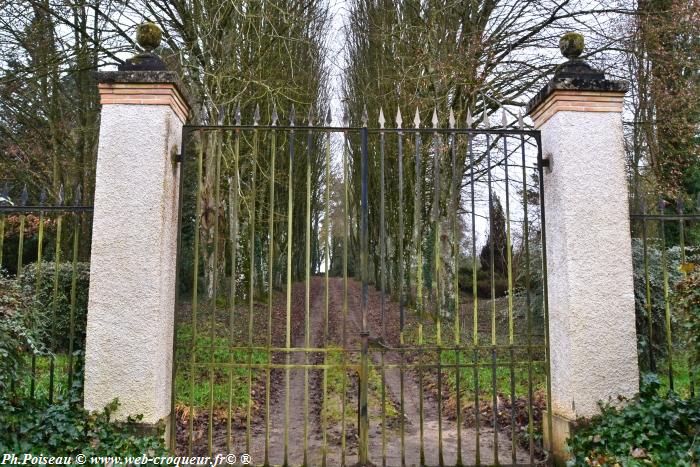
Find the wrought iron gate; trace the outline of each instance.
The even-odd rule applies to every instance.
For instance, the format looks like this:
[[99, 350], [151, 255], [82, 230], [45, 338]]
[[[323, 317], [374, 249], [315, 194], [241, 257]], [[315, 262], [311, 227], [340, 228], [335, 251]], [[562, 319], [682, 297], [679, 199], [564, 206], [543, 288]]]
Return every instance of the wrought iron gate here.
[[345, 117], [341, 126], [333, 126], [329, 113], [318, 126], [311, 113], [299, 126], [292, 109], [282, 125], [275, 109], [268, 109], [270, 125], [261, 125], [261, 110], [256, 108], [252, 125], [243, 125], [237, 109], [230, 125], [186, 127], [183, 138], [181, 206], [173, 400], [173, 445], [178, 454], [231, 454], [257, 465], [424, 465], [537, 464], [547, 457], [541, 445], [542, 415], [549, 399], [549, 353], [547, 343], [546, 245], [543, 231], [542, 164], [539, 132], [524, 130], [521, 119], [493, 130], [485, 119], [477, 129], [469, 114], [460, 128], [451, 112], [444, 128], [434, 112], [430, 128], [422, 127], [418, 110], [409, 129], [397, 112], [395, 128], [385, 128], [385, 116], [380, 111], [378, 128], [370, 128], [366, 112], [357, 128]]

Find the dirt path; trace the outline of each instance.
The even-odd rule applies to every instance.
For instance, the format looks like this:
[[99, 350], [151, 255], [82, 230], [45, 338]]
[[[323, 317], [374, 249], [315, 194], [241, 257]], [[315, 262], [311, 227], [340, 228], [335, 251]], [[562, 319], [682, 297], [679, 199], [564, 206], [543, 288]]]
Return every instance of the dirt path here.
[[[397, 416], [383, 429], [381, 419], [381, 403], [370, 403], [369, 449], [371, 462], [376, 465], [402, 466], [402, 456], [408, 466], [421, 465], [421, 444], [423, 448], [424, 465], [455, 465], [457, 461], [457, 422], [439, 417], [438, 404], [427, 389], [421, 392], [420, 378], [416, 371], [390, 368], [383, 372], [386, 403], [396, 408]], [[322, 400], [322, 370], [289, 369], [289, 416], [287, 420], [286, 371], [281, 369], [271, 370], [268, 464], [281, 465], [285, 463], [284, 442], [285, 425], [289, 427], [287, 458], [288, 465], [322, 465], [323, 442], [320, 413]], [[324, 348], [325, 316], [325, 280], [319, 276], [311, 280], [309, 348]], [[362, 317], [361, 308], [361, 283], [348, 281], [348, 313], [346, 323], [346, 349], [359, 350]], [[508, 464], [512, 463], [510, 438], [503, 432], [495, 436], [491, 428], [481, 427], [479, 440], [480, 462], [488, 465], [494, 463], [493, 446], [497, 438], [499, 462]], [[329, 284], [329, 340], [340, 345], [343, 325], [343, 282], [341, 278], [331, 278]], [[266, 409], [263, 403], [256, 411], [251, 428], [250, 454], [254, 464], [263, 464], [265, 460]], [[306, 348], [304, 299], [295, 295], [303, 292], [303, 287], [295, 287], [293, 301], [294, 315], [292, 347]], [[370, 286], [368, 296], [368, 325], [372, 338], [382, 335], [382, 319], [380, 311], [381, 294]], [[326, 466], [341, 465], [340, 423], [327, 426], [327, 447]], [[461, 427], [461, 462], [468, 465], [476, 463], [476, 432], [473, 428]], [[385, 311], [387, 327], [383, 340], [391, 346], [398, 347], [398, 305], [387, 301]], [[346, 465], [357, 463], [357, 436], [353, 419], [346, 427]], [[323, 354], [297, 351], [288, 358], [291, 365], [318, 364], [323, 361]], [[246, 452], [246, 424], [238, 424], [234, 431], [234, 453]], [[350, 407], [356, 407], [356, 383], [349, 381], [346, 403]], [[402, 362], [399, 352], [385, 351], [384, 364], [397, 365]], [[381, 352], [373, 347], [370, 358], [377, 372], [381, 372]], [[225, 453], [225, 433], [216, 433], [215, 452]], [[529, 460], [527, 453], [518, 447], [516, 462], [526, 464]], [[284, 355], [274, 355], [273, 362], [286, 363]], [[439, 433], [442, 433], [442, 461], [440, 457]], [[403, 412], [400, 406], [403, 385]], [[421, 411], [423, 422], [422, 436], [420, 427]], [[401, 437], [401, 419], [405, 434]]]
[[[403, 385], [403, 407], [404, 435], [402, 440], [400, 433], [400, 425], [382, 430], [381, 417], [372, 417], [370, 423], [369, 442], [370, 460], [377, 465], [402, 466], [402, 457], [407, 465], [421, 465], [421, 443], [423, 447], [423, 462], [427, 465], [456, 465], [458, 449], [457, 441], [458, 437], [456, 421], [448, 421], [444, 415], [440, 421], [437, 401], [428, 395], [427, 389], [421, 392], [420, 375], [410, 370], [402, 372], [394, 367], [384, 370], [384, 383], [389, 397], [396, 403], [396, 407], [401, 410], [401, 393]], [[378, 336], [382, 334], [381, 303], [381, 294], [370, 286], [368, 293], [368, 318], [371, 336]], [[354, 334], [358, 335], [362, 324], [361, 306], [361, 284], [353, 281], [349, 287], [349, 320]], [[476, 429], [463, 427], [460, 434], [461, 442], [461, 462], [467, 464], [476, 464]], [[480, 463], [493, 465], [494, 430], [483, 426], [480, 430], [479, 453]], [[504, 433], [498, 433], [498, 460], [502, 463], [512, 463], [511, 440]], [[387, 301], [385, 305], [386, 322], [398, 323], [398, 305]], [[394, 347], [398, 342], [398, 328], [387, 323], [387, 331], [384, 340]], [[388, 351], [384, 355], [384, 364], [397, 365], [401, 363], [401, 353]], [[529, 455], [518, 447], [516, 454], [516, 463], [529, 463]], [[342, 282], [335, 282], [330, 289], [342, 297]], [[372, 352], [373, 364], [380, 368], [380, 352]], [[440, 457], [440, 444], [439, 433], [442, 433], [442, 461]], [[422, 436], [420, 426], [422, 404], [423, 425]], [[340, 284], [340, 290], [334, 290]]]

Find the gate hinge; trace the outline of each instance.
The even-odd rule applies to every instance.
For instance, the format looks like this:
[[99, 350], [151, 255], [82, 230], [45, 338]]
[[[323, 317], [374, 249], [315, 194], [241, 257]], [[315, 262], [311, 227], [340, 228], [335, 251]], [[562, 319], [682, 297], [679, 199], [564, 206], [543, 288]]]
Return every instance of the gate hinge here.
[[172, 163], [181, 163], [183, 159], [183, 155], [182, 151], [179, 151], [177, 147], [176, 148], [175, 145], [171, 151], [171, 159]]

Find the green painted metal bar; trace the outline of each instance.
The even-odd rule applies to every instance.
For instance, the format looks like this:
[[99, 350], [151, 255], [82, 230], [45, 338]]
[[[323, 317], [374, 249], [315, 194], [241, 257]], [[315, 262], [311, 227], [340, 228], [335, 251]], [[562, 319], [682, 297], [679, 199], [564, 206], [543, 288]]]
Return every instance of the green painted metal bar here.
[[[56, 230], [54, 266], [54, 270], [52, 304], [52, 320], [51, 339], [53, 350], [55, 350], [56, 344], [56, 332], [55, 325], [58, 315], [58, 302], [59, 280], [60, 268], [62, 227], [63, 221], [63, 215], [59, 215], [57, 219]], [[53, 403], [54, 397], [55, 365], [55, 355], [53, 351], [50, 357], [49, 380], [49, 404]]]
[[[645, 291], [647, 320], [648, 348], [650, 371], [655, 372], [656, 370], [656, 364], [653, 349], [653, 313], [651, 287], [648, 252], [647, 231], [647, 222], [646, 218], [641, 219], [642, 227], [643, 264], [645, 280]], [[646, 204], [644, 198], [642, 198], [641, 203], [642, 212], [646, 213]]]
[[481, 462], [480, 429], [480, 405], [479, 398], [480, 400], [479, 367], [479, 351], [475, 348], [473, 355], [473, 371], [474, 393], [474, 403], [475, 425], [475, 464], [479, 466]]
[[[492, 406], [493, 418], [492, 422], [493, 430], [493, 456], [494, 462], [497, 466], [499, 462], [498, 454], [499, 448], [498, 425], [498, 399], [497, 395], [496, 354], [497, 339], [496, 324], [496, 313], [495, 270], [495, 248], [494, 229], [496, 225], [494, 219], [493, 175], [492, 174], [493, 168], [491, 154], [491, 141], [490, 134], [486, 133], [486, 140], [487, 180], [488, 189], [489, 217], [490, 230], [489, 231], [489, 263], [491, 294], [491, 344], [493, 347], [491, 354], [492, 360]], [[489, 123], [488, 115], [484, 114], [484, 122], [487, 126]]]
[[[229, 314], [229, 343], [233, 348], [235, 340], [235, 326], [237, 283], [237, 273], [238, 251], [239, 234], [240, 176], [239, 168], [240, 160], [240, 132], [236, 131], [234, 136], [233, 171], [233, 178], [229, 180], [229, 196], [230, 218], [229, 223], [231, 250], [230, 256], [231, 266], [231, 274], [229, 296], [230, 307]], [[234, 385], [232, 368], [228, 375], [228, 401], [226, 429], [227, 431], [227, 448], [229, 452], [233, 452], [232, 415], [233, 409], [233, 397]], [[234, 360], [234, 353], [230, 351], [229, 358], [232, 364]]]
[[[444, 465], [443, 445], [442, 400], [442, 370], [440, 366], [442, 362], [442, 353], [440, 349], [442, 345], [442, 296], [441, 277], [442, 272], [441, 263], [441, 209], [440, 205], [441, 193], [441, 152], [442, 143], [440, 135], [436, 130], [433, 134], [433, 191], [434, 196], [431, 216], [434, 232], [434, 260], [433, 295], [435, 302], [436, 324], [436, 343], [438, 350], [436, 354], [438, 362], [437, 373], [437, 407], [438, 429], [438, 461], [440, 465]], [[438, 127], [437, 111], [433, 112], [433, 126]]]
[[23, 270], [24, 239], [25, 231], [26, 215], [20, 215], [19, 234], [18, 246], [17, 255], [17, 272], [16, 277], [19, 278], [22, 276]]
[[[441, 351], [466, 351], [477, 350], [484, 351], [493, 349], [493, 346], [487, 344], [476, 346], [469, 344], [462, 344], [458, 346], [444, 344], [439, 347], [435, 345], [426, 344], [422, 345], [405, 345], [396, 347], [389, 345], [376, 344], [388, 351], [393, 351], [418, 352], [423, 351], [427, 353]], [[313, 346], [307, 348], [302, 345], [288, 349], [284, 347], [270, 347], [271, 352], [288, 352], [292, 354], [305, 352], [322, 353], [336, 352], [337, 348], [330, 347], [326, 348]], [[214, 347], [220, 349], [226, 349], [231, 351], [240, 350], [245, 351], [250, 350], [258, 350], [263, 352], [267, 350], [266, 345], [240, 346], [236, 346], [222, 345]], [[512, 347], [516, 350], [528, 351], [528, 344], [514, 344]], [[348, 348], [345, 352], [350, 355], [355, 353], [360, 355], [361, 349]], [[531, 347], [538, 350], [544, 350], [544, 344], [533, 344]], [[496, 346], [499, 348], [509, 348], [512, 346]]]
[[[210, 135], [210, 145], [214, 151], [214, 182], [213, 205], [207, 209], [213, 213], [214, 220], [213, 225], [213, 246], [210, 247], [209, 239], [206, 249], [208, 255], [213, 256], [213, 261], [209, 261], [212, 269], [205, 272], [205, 278], [207, 273], [211, 276], [211, 284], [207, 284], [207, 303], [210, 313], [209, 331], [210, 347], [210, 355], [212, 359], [214, 355], [217, 323], [216, 321], [217, 309], [219, 258], [219, 219], [220, 199], [222, 148], [220, 133]], [[209, 405], [208, 428], [208, 448], [209, 456], [213, 454], [214, 411], [215, 375], [215, 369], [213, 365], [209, 370]]]
[[202, 211], [202, 184], [203, 162], [203, 144], [201, 132], [199, 133], [199, 148], [197, 160], [197, 186], [195, 194], [196, 200], [196, 209], [193, 252], [193, 274], [192, 297], [192, 346], [190, 360], [190, 396], [188, 438], [188, 454], [193, 454], [194, 411], [195, 413], [194, 399], [196, 375], [196, 351], [198, 324], [199, 301], [198, 296], [199, 265], [200, 231]]
[[183, 238], [182, 238], [184, 195], [184, 183], [185, 179], [184, 162], [189, 135], [189, 131], [183, 130], [181, 134], [180, 147], [181, 161], [180, 159], [177, 176], [178, 178], [178, 202], [177, 225], [178, 233], [176, 249], [176, 255], [177, 259], [175, 271], [175, 285], [174, 308], [173, 312], [174, 320], [172, 343], [172, 353], [173, 357], [170, 389], [171, 393], [170, 404], [169, 448], [170, 454], [176, 454], [178, 446], [177, 437], [178, 428], [177, 403], [178, 393], [177, 389], [178, 373], [180, 369], [177, 356], [178, 346], [178, 338], [179, 324], [177, 318], [181, 305], [180, 283], [181, 281], [182, 265], [179, 260], [182, 256]]
[[513, 269], [512, 246], [511, 218], [510, 213], [510, 181], [508, 169], [509, 167], [509, 158], [507, 142], [507, 136], [503, 136], [504, 163], [505, 183], [505, 205], [506, 227], [506, 260], [508, 292], [508, 341], [509, 345], [513, 345], [514, 341], [513, 302]]
[[[510, 349], [510, 362], [511, 418], [511, 460], [514, 465], [516, 462], [516, 426], [515, 422], [516, 418], [515, 411], [516, 402], [514, 356], [513, 347], [514, 341], [513, 298], [514, 294], [513, 281], [513, 269], [510, 204], [510, 190], [509, 163], [508, 140], [507, 135], [503, 135], [504, 166], [505, 182], [505, 205], [506, 227], [506, 259], [508, 294], [508, 342]], [[507, 122], [505, 114], [503, 112], [503, 127], [507, 127]]]
[[[268, 363], [236, 363], [200, 362], [196, 364], [201, 367], [206, 367], [215, 366], [223, 368], [265, 369]], [[343, 368], [342, 363], [323, 364], [313, 363], [307, 364], [303, 363], [286, 365], [273, 363], [269, 367], [274, 368], [283, 369], [287, 367], [295, 369], [303, 369], [307, 368], [312, 370], [319, 369]], [[407, 363], [402, 366], [406, 369], [416, 370], [420, 369], [427, 370], [433, 370], [438, 368], [437, 359], [430, 363]], [[361, 363], [347, 365], [348, 370], [354, 372], [359, 372], [361, 368]], [[444, 363], [439, 366], [444, 370], [457, 368], [457, 363], [452, 364]], [[497, 361], [496, 368], [509, 368], [510, 363], [507, 360], [500, 363]], [[392, 364], [386, 363], [386, 369], [399, 369], [402, 365], [400, 364]], [[527, 369], [527, 362], [516, 363], [516, 368]], [[476, 365], [472, 363], [463, 363], [459, 366], [466, 368], [472, 368]], [[537, 360], [532, 363], [543, 364], [547, 362]], [[486, 364], [482, 362], [476, 366], [482, 367]], [[487, 365], [491, 368], [491, 362]], [[494, 350], [490, 348], [489, 352]]]
[[[678, 198], [677, 203], [677, 212], [679, 216], [679, 239], [681, 259], [681, 264], [686, 265], [685, 228], [685, 222], [683, 218], [684, 214], [683, 198]], [[690, 354], [687, 355], [689, 386], [689, 392], [691, 397], [695, 397], [694, 373], [695, 375], [694, 366]], [[687, 276], [687, 271], [685, 267], [681, 267], [684, 280]]]
[[[286, 278], [287, 282], [286, 289], [286, 329], [285, 346], [288, 351], [291, 347], [291, 305], [292, 283], [292, 251], [293, 229], [293, 174], [295, 143], [295, 132], [292, 128], [289, 137], [288, 185], [287, 229], [287, 265]], [[288, 465], [289, 461], [289, 427], [290, 415], [289, 411], [290, 407], [290, 353], [286, 351], [285, 356], [286, 367], [285, 370], [285, 409], [284, 432], [284, 465]], [[294, 122], [294, 107], [292, 107], [290, 118], [292, 125]]]
[[[474, 347], [478, 346], [479, 341], [478, 328], [478, 317], [477, 268], [476, 240], [476, 225], [475, 221], [476, 217], [475, 168], [475, 161], [473, 149], [473, 140], [472, 135], [467, 134], [467, 145], [470, 168], [471, 221], [472, 255], [472, 281], [473, 319], [472, 342]], [[480, 415], [479, 404], [479, 379], [478, 366], [479, 355], [478, 350], [474, 349], [474, 384], [475, 388], [474, 395], [475, 419], [475, 462], [478, 466], [480, 462], [480, 423], [479, 419]], [[472, 125], [472, 119], [471, 110], [468, 110], [467, 117], [467, 125], [470, 129]]]
[[[270, 349], [272, 346], [272, 324], [273, 308], [274, 254], [274, 224], [275, 202], [276, 166], [276, 141], [277, 133], [274, 129], [271, 133], [270, 176], [268, 235], [268, 327], [267, 348], [266, 353], [268, 365], [272, 363], [272, 353]], [[264, 460], [265, 465], [269, 465], [270, 437], [270, 404], [271, 382], [271, 371], [269, 367], [266, 369], [265, 400], [265, 437]], [[276, 109], [273, 107], [273, 124], [276, 123], [277, 116]]]
[[80, 224], [78, 215], [74, 214], [73, 222], [74, 224], [73, 228], [72, 263], [71, 279], [70, 300], [69, 333], [68, 366], [68, 383], [67, 388], [69, 395], [73, 386], [74, 369], [73, 360], [75, 333], [75, 321], [77, 297], [77, 269], [80, 235]]
[[546, 224], [546, 212], [544, 195], [544, 168], [541, 135], [537, 132], [534, 136], [536, 143], [539, 187], [540, 215], [540, 223], [542, 227], [540, 233], [542, 264], [542, 282], [544, 326], [546, 371], [546, 383], [547, 419], [548, 439], [553, 440], [552, 414], [551, 397], [551, 363], [549, 326], [548, 289], [548, 278], [546, 230], [544, 227]]
[[368, 380], [369, 376], [368, 343], [369, 332], [368, 327], [368, 206], [368, 135], [366, 129], [367, 120], [365, 109], [364, 126], [360, 133], [361, 141], [361, 248], [360, 252], [362, 285], [362, 298], [361, 303], [362, 325], [360, 336], [361, 340], [361, 357], [359, 387], [360, 392], [359, 399], [359, 424], [358, 428], [359, 434], [358, 461], [360, 465], [367, 465], [369, 461], [368, 443], [369, 425], [368, 402]]
[[[415, 131], [415, 158], [414, 165], [415, 169], [414, 186], [414, 220], [413, 243], [416, 259], [416, 312], [420, 315], [424, 312], [423, 305], [423, 264], [421, 240], [422, 240], [421, 234], [422, 218], [421, 212], [422, 202], [422, 181], [423, 179], [421, 165], [421, 132]], [[416, 115], [414, 120], [414, 124], [416, 129], [420, 128], [420, 119], [418, 109], [416, 109]], [[423, 326], [421, 321], [419, 327]]]
[[[665, 326], [667, 353], [667, 359], [669, 384], [670, 390], [674, 391], [673, 357], [672, 334], [671, 325], [670, 292], [668, 266], [665, 226], [663, 218], [660, 222], [661, 251], [662, 261], [663, 285], [665, 316]], [[666, 206], [665, 200], [661, 199], [659, 203], [659, 210], [663, 213]]]
[[0, 216], [0, 270], [2, 269], [3, 263], [4, 242], [5, 232], [5, 218], [6, 216], [4, 214]]
[[[398, 262], [399, 292], [400, 347], [404, 345], [404, 328], [405, 324], [404, 295], [404, 285], [405, 281], [404, 264], [404, 206], [403, 151], [403, 132], [399, 131], [397, 134], [397, 147], [398, 153], [397, 157], [398, 183], [398, 220], [399, 228], [398, 251], [399, 249]], [[400, 386], [400, 408], [401, 412], [400, 425], [400, 437], [401, 465], [406, 466], [405, 445], [405, 412], [404, 389], [404, 353], [400, 351], [400, 366], [399, 370]], [[397, 127], [401, 128], [402, 122], [400, 108], [397, 112], [396, 121]]]
[[492, 410], [493, 416], [492, 423], [494, 435], [493, 446], [493, 456], [495, 465], [499, 465], [499, 439], [498, 435], [499, 431], [499, 424], [498, 417], [499, 409], [497, 387], [497, 350], [495, 346], [491, 351], [492, 369], [492, 379], [491, 383], [492, 387]]
[[[386, 235], [385, 202], [386, 191], [385, 182], [385, 133], [380, 131], [380, 242], [380, 264], [381, 286], [380, 309], [382, 329], [381, 334], [382, 342], [386, 342], [387, 336], [387, 324], [385, 304], [386, 282]], [[380, 355], [381, 375], [381, 416], [382, 438], [382, 465], [386, 467], [387, 457], [387, 440], [386, 417], [386, 393], [385, 354], [383, 350]], [[383, 110], [380, 109], [380, 124], [383, 129], [384, 123], [384, 117]]]
[[[539, 136], [540, 132], [537, 130], [527, 130], [507, 129], [475, 128], [467, 127], [469, 128], [455, 128], [455, 132], [459, 134], [483, 135], [487, 134], [498, 135], [508, 134], [513, 135]], [[207, 131], [236, 130], [248, 130], [253, 129], [256, 125], [186, 125], [184, 128], [191, 130]], [[328, 131], [337, 132], [350, 131], [359, 133], [366, 127], [362, 126], [338, 126], [334, 127], [309, 125], [308, 129], [312, 131]], [[436, 130], [448, 133], [445, 129], [439, 129], [427, 127], [423, 129], [412, 128], [408, 127], [404, 128], [396, 127], [398, 128], [386, 128], [385, 131], [396, 133], [403, 131], [409, 133], [415, 133], [425, 131], [432, 131]], [[296, 128], [292, 122], [288, 125], [279, 125], [274, 127], [279, 130], [291, 130]], [[257, 127], [260, 131], [273, 129], [273, 125], [258, 125]], [[382, 131], [378, 128], [367, 128], [368, 134], [376, 134]]]
[[[39, 216], [38, 242], [37, 247], [36, 278], [34, 293], [35, 300], [39, 301], [39, 293], [43, 280], [43, 252], [44, 232], [45, 216], [44, 211], [40, 211]], [[36, 354], [32, 351], [31, 362], [30, 397], [33, 400], [35, 396], [36, 384]], [[2, 244], [2, 237], [4, 236], [3, 227], [0, 227], [0, 254], [1, 256]], [[1, 260], [0, 262], [0, 270], [1, 268]]]
[[[311, 161], [313, 149], [313, 134], [310, 129], [307, 133], [306, 158], [306, 170], [305, 233], [305, 322], [304, 343], [307, 348], [311, 347], [310, 340], [311, 336], [310, 319], [310, 311], [311, 251], [311, 237], [312, 233], [311, 220], [312, 189], [311, 184]], [[309, 456], [308, 458], [309, 412], [309, 376], [308, 369], [304, 368], [304, 415], [303, 464], [308, 466]], [[304, 358], [305, 364], [309, 365], [309, 353], [304, 351]], [[308, 124], [312, 126], [311, 113], [310, 109], [308, 121]]]
[[[325, 293], [324, 334], [323, 343], [324, 347], [329, 345], [329, 324], [330, 286], [329, 279], [330, 259], [331, 254], [330, 241], [332, 225], [330, 215], [331, 168], [331, 132], [327, 131], [325, 137], [325, 184], [324, 239], [324, 267]], [[328, 372], [324, 368], [322, 385], [323, 401], [321, 410], [322, 422], [322, 467], [327, 465], [328, 444], [327, 433], [328, 386]], [[326, 119], [326, 124], [331, 125], [331, 114], [329, 107]], [[327, 364], [327, 354], [324, 354], [324, 364]]]
[[[419, 317], [418, 330], [418, 346], [423, 346], [423, 315], [424, 311], [423, 300], [423, 274], [422, 241], [421, 233], [422, 219], [421, 209], [422, 205], [422, 181], [423, 179], [421, 165], [421, 132], [415, 131], [415, 160], [414, 164], [415, 168], [414, 189], [414, 221], [413, 244], [416, 257], [416, 313]], [[419, 371], [419, 460], [421, 464], [425, 465], [424, 432], [424, 396], [423, 375], [422, 371]], [[415, 129], [420, 128], [420, 116], [417, 108], [414, 120], [414, 125]], [[424, 358], [424, 353], [419, 351], [419, 358]]]
[[[453, 299], [454, 327], [454, 345], [459, 347], [461, 340], [461, 325], [460, 318], [461, 314], [460, 303], [459, 274], [459, 257], [460, 253], [459, 242], [459, 227], [458, 223], [459, 215], [461, 173], [458, 174], [457, 163], [457, 135], [453, 131], [450, 136], [451, 172], [452, 177], [451, 184], [451, 199], [450, 212], [452, 228], [453, 286], [454, 295]], [[461, 432], [462, 416], [461, 371], [460, 364], [461, 352], [456, 352], [455, 388], [456, 402], [456, 465], [462, 465], [462, 437]], [[454, 129], [455, 125], [454, 114], [450, 108], [450, 128]]]
[[[528, 438], [530, 462], [534, 463], [535, 459], [534, 433], [533, 395], [532, 368], [532, 329], [533, 325], [531, 299], [531, 264], [529, 236], [530, 235], [529, 226], [528, 200], [526, 196], [528, 192], [527, 173], [525, 165], [526, 156], [525, 145], [525, 139], [523, 135], [520, 136], [520, 144], [522, 164], [522, 169], [523, 199], [523, 234], [525, 254], [525, 268], [526, 274], [525, 279], [526, 301], [527, 337], [527, 350], [528, 362], [527, 366], [528, 378]], [[519, 117], [519, 123], [521, 127], [523, 126], [521, 114]]]
[[[346, 326], [348, 313], [348, 270], [349, 218], [349, 168], [348, 163], [349, 143], [347, 131], [343, 131], [343, 152], [342, 156], [343, 172], [343, 286], [342, 309], [341, 339], [343, 349], [347, 348]], [[346, 466], [346, 419], [345, 415], [346, 409], [347, 387], [347, 353], [343, 351], [342, 358], [343, 369], [342, 376], [341, 424], [341, 466]], [[347, 112], [343, 118], [344, 122], [348, 121]]]
[[[248, 283], [249, 287], [248, 293], [249, 297], [248, 338], [248, 344], [251, 348], [253, 344], [254, 314], [255, 294], [255, 264], [256, 256], [255, 251], [256, 229], [257, 215], [256, 211], [257, 189], [257, 179], [259, 140], [259, 133], [257, 127], [253, 131], [253, 144], [251, 156], [251, 162], [252, 166], [250, 199], [249, 204], [250, 208], [249, 221], [250, 234], [249, 241], [249, 279]], [[253, 397], [252, 396], [253, 387], [252, 369], [248, 373], [247, 389], [248, 389], [247, 399], [246, 420], [246, 441], [245, 439], [246, 452], [251, 453], [251, 433]], [[259, 108], [256, 104], [254, 120], [256, 127], [260, 118]], [[247, 357], [248, 361], [252, 363], [252, 350], [248, 349]]]

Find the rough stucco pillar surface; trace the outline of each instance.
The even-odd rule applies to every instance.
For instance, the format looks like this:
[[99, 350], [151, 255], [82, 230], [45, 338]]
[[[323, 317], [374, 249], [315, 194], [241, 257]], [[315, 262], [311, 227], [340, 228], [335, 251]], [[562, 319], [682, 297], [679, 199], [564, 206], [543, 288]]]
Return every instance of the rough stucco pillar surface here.
[[97, 163], [85, 369], [85, 407], [91, 410], [100, 409], [117, 397], [121, 405], [117, 416], [123, 418], [129, 415], [144, 414], [143, 423], [155, 423], [169, 415], [171, 404], [172, 341], [173, 337], [179, 176], [179, 166], [173, 163], [171, 154], [179, 148], [183, 122], [170, 105], [109, 104], [103, 105]]
[[621, 114], [617, 112], [560, 111], [541, 125], [543, 155], [550, 160], [550, 170], [545, 170], [544, 183], [549, 291], [549, 325], [551, 360], [552, 413], [571, 420], [582, 416], [587, 418], [600, 412], [596, 403], [616, 399], [618, 395], [633, 396], [638, 390], [638, 377], [632, 259]]

